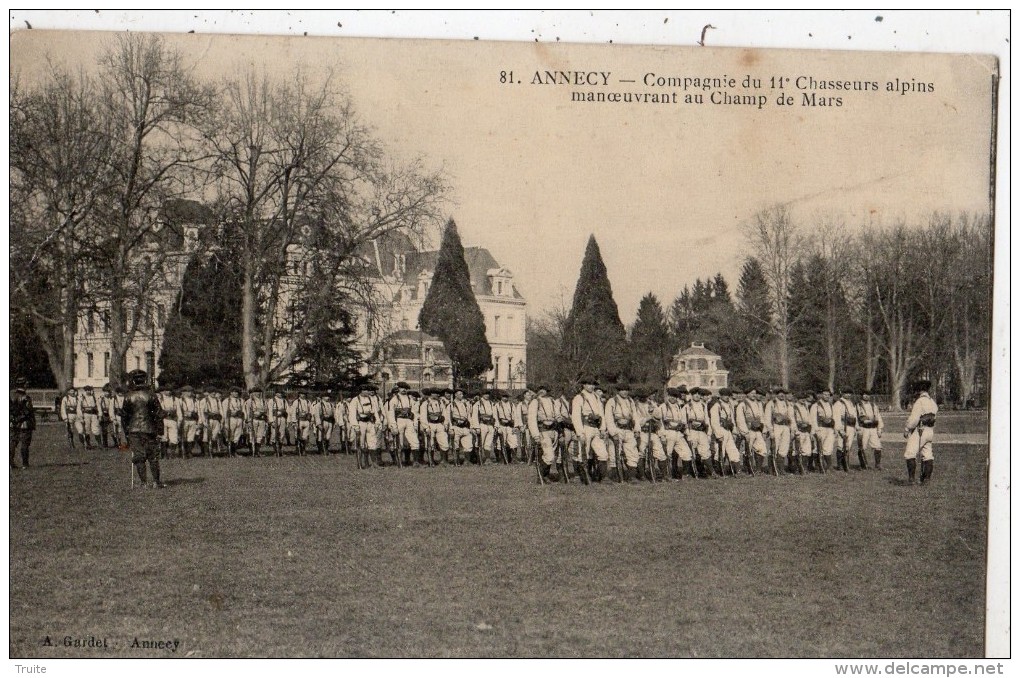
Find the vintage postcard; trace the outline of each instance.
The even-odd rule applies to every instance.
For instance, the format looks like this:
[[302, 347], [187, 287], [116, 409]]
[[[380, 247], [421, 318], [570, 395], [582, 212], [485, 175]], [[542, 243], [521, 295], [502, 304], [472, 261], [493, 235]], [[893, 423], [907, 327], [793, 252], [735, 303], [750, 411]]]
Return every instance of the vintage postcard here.
[[985, 659], [988, 590], [1003, 591], [1002, 563], [989, 564], [989, 471], [1008, 450], [991, 451], [993, 253], [999, 62], [989, 55], [585, 44], [30, 30], [12, 34], [10, 81], [10, 656], [28, 671], [56, 658], [573, 657], [890, 659], [894, 673], [909, 660]]

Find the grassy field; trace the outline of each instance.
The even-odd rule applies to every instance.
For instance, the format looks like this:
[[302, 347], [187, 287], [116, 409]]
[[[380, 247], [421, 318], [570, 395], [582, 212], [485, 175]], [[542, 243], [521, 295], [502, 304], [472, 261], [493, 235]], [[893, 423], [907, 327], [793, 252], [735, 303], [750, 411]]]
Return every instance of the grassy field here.
[[[127, 457], [115, 451], [92, 451], [86, 465], [67, 454], [55, 425], [37, 431], [32, 468], [10, 478], [10, 656], [15, 657], [122, 656], [274, 657], [278, 656], [547, 657], [979, 657], [983, 653], [986, 528], [986, 445], [939, 445], [933, 486], [903, 486], [902, 440], [888, 434], [885, 470], [803, 477], [718, 479], [661, 484], [538, 487], [532, 468], [510, 467], [356, 470], [352, 457], [198, 459], [163, 462], [167, 490], [130, 490]], [[180, 640], [176, 652], [130, 648], [135, 640]], [[64, 637], [106, 639], [106, 649], [63, 647]]]

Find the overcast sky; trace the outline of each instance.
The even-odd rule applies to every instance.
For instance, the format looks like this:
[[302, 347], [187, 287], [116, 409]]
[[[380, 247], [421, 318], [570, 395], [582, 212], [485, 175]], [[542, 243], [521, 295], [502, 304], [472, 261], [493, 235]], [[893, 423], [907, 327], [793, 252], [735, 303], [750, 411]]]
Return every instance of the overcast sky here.
[[[264, 38], [198, 35], [173, 35], [171, 39], [194, 62], [201, 77], [217, 78], [248, 62], [287, 73], [296, 65], [337, 68], [358, 110], [396, 156], [422, 156], [432, 165], [446, 167], [454, 189], [449, 214], [456, 219], [465, 245], [485, 247], [514, 274], [532, 315], [571, 300], [588, 234], [598, 238], [624, 324], [632, 323], [640, 296], [651, 290], [667, 305], [686, 284], [721, 271], [735, 288], [739, 266], [747, 251], [740, 227], [761, 207], [774, 202], [790, 202], [798, 220], [808, 226], [820, 217], [842, 216], [855, 227], [918, 219], [933, 210], [988, 210], [991, 60], [960, 56], [553, 44]], [[709, 103], [693, 105], [571, 103], [571, 91], [672, 92], [678, 89], [643, 86], [646, 72], [666, 76], [759, 77], [770, 103], [764, 108]], [[934, 84], [934, 93], [844, 94], [841, 108], [800, 107], [803, 90], [787, 85], [798, 106], [774, 107], [768, 81], [774, 75], [885, 82], [896, 79]], [[12, 67], [31, 77], [47, 55], [70, 64], [90, 64], [109, 35], [83, 32], [69, 37], [35, 30], [16, 34], [11, 44]], [[529, 85], [538, 70], [609, 73], [608, 87]], [[521, 85], [500, 85], [500, 71], [512, 71]]]

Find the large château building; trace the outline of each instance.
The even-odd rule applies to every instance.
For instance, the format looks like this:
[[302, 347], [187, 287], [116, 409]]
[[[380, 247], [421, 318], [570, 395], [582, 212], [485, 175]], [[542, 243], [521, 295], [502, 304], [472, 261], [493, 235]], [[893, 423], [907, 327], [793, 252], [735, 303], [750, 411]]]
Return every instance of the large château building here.
[[[358, 252], [369, 268], [374, 296], [371, 306], [358, 313], [358, 335], [355, 345], [365, 360], [364, 370], [377, 376], [385, 387], [397, 381], [408, 381], [413, 387], [450, 385], [452, 377], [449, 358], [439, 340], [418, 330], [418, 317], [434, 274], [438, 251], [419, 251], [410, 239], [398, 234], [391, 234], [369, 242]], [[153, 247], [163, 248], [165, 269], [160, 287], [152, 294], [150, 306], [139, 315], [137, 330], [126, 355], [126, 370], [143, 369], [159, 381], [159, 360], [166, 323], [178, 295], [187, 264], [199, 249], [204, 231], [216, 227], [209, 210], [195, 201], [177, 201], [162, 212], [160, 234]], [[487, 249], [468, 246], [465, 251], [473, 291], [485, 319], [486, 335], [492, 349], [493, 369], [483, 378], [490, 385], [502, 388], [521, 388], [525, 385], [526, 339], [526, 303], [513, 284], [513, 274], [498, 263]], [[75, 359], [74, 386], [101, 386], [110, 380], [110, 339], [108, 314], [99, 309], [83, 312], [75, 337]], [[290, 250], [296, 263], [301, 259], [299, 246]], [[134, 320], [133, 311], [129, 311], [128, 325]]]
[[[393, 340], [404, 341], [407, 336], [397, 333], [420, 330], [418, 318], [434, 276], [439, 251], [417, 251], [409, 240], [401, 236], [389, 236], [372, 242], [362, 253], [377, 276], [375, 284], [379, 316], [359, 318], [358, 347], [366, 357], [376, 356], [370, 365], [381, 376], [385, 373], [390, 381], [406, 381], [414, 386], [422, 381], [420, 370], [411, 365], [396, 373], [384, 371], [379, 355]], [[499, 264], [487, 249], [476, 247], [465, 247], [464, 252], [473, 291], [485, 321], [487, 339], [492, 351], [493, 368], [483, 377], [485, 382], [498, 388], [515, 389], [524, 387], [526, 380], [526, 302], [516, 288], [513, 273]], [[432, 372], [433, 383], [449, 384], [449, 376], [437, 378], [436, 372]], [[426, 340], [437, 341], [434, 337], [423, 335]], [[448, 357], [442, 368], [448, 369]]]

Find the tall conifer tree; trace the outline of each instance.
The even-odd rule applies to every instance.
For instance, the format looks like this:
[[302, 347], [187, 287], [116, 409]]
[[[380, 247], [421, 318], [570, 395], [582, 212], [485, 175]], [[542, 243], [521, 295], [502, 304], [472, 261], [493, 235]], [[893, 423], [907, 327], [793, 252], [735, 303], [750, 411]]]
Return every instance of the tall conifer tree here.
[[648, 293], [640, 301], [636, 319], [631, 331], [631, 352], [630, 377], [638, 382], [657, 388], [662, 386], [668, 377], [669, 367], [674, 350], [662, 305], [654, 294]]
[[423, 331], [437, 337], [442, 341], [453, 364], [455, 384], [462, 379], [473, 379], [482, 375], [492, 367], [491, 349], [486, 338], [484, 317], [472, 290], [469, 270], [465, 259], [463, 247], [454, 221], [450, 219], [446, 226], [438, 256], [434, 276], [419, 316], [419, 325]]
[[159, 362], [161, 384], [175, 385], [190, 384], [228, 385], [237, 383], [243, 373], [241, 358], [241, 268], [232, 248], [223, 247], [215, 250], [206, 257], [201, 255], [193, 258], [185, 271], [177, 303], [168, 315]]
[[575, 380], [585, 375], [590, 375], [601, 380], [611, 382], [625, 375], [628, 360], [625, 328], [621, 320], [598, 244], [592, 234], [588, 241], [573, 299], [573, 304], [565, 325], [563, 349], [564, 367], [569, 371], [568, 376]]

